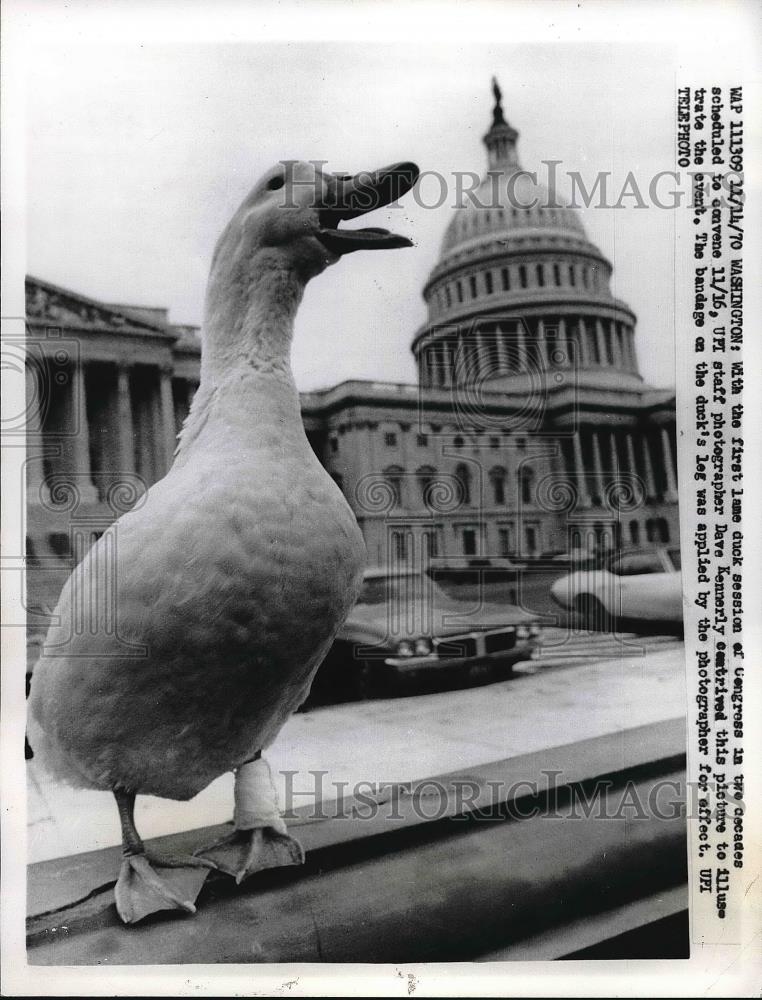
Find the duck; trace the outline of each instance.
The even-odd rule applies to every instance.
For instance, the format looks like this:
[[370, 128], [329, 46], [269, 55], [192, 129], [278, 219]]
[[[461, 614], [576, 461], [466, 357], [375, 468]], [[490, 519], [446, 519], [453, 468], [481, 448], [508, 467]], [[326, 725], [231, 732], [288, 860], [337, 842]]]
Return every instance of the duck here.
[[[285, 828], [265, 751], [307, 696], [316, 671], [358, 595], [366, 559], [363, 535], [341, 490], [320, 463], [306, 437], [290, 358], [295, 317], [307, 283], [352, 251], [412, 247], [412, 240], [379, 228], [341, 228], [341, 223], [396, 201], [413, 187], [420, 171], [411, 161], [353, 175], [324, 172], [323, 161], [281, 160], [252, 189], [221, 234], [212, 257], [204, 302], [200, 383], [181, 431], [170, 470], [95, 543], [63, 587], [33, 679], [29, 702], [29, 738], [39, 763], [56, 779], [76, 788], [112, 792], [121, 824], [122, 860], [115, 886], [116, 909], [123, 923], [132, 924], [162, 909], [192, 912], [208, 874], [215, 869], [242, 881], [263, 869], [303, 863], [304, 850]], [[187, 854], [161, 855], [147, 848], [135, 826], [134, 809], [137, 794], [187, 801], [228, 771], [234, 774], [233, 830], [224, 837]]]

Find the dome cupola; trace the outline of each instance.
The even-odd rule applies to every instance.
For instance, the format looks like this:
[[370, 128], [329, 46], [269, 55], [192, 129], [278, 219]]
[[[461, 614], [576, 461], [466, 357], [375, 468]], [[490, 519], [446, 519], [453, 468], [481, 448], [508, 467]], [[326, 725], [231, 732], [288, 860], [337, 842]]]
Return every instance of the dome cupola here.
[[465, 189], [445, 231], [438, 260], [422, 290], [429, 312], [427, 324], [418, 332], [413, 343], [422, 387], [445, 386], [476, 378], [501, 380], [494, 388], [518, 386], [514, 378], [558, 366], [595, 370], [639, 380], [633, 342], [635, 316], [625, 304], [613, 298], [609, 287], [612, 266], [587, 235], [578, 211], [562, 203], [554, 190], [541, 183], [536, 173], [521, 168], [517, 145], [519, 133], [505, 118], [500, 87], [493, 77], [492, 124], [483, 139], [487, 152], [487, 170], [476, 188]]

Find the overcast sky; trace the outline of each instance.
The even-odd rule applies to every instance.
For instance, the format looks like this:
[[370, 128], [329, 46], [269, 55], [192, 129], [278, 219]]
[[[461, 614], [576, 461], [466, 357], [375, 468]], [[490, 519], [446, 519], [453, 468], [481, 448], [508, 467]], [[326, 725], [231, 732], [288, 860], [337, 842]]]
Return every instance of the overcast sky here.
[[[598, 170], [612, 171], [612, 189], [617, 193], [631, 169], [646, 190], [654, 172], [673, 169], [674, 70], [669, 50], [655, 45], [573, 44], [486, 46], [295, 43], [286, 44], [62, 45], [39, 50], [28, 74], [28, 268], [31, 274], [101, 300], [168, 307], [173, 322], [200, 323], [208, 264], [219, 232], [262, 172], [284, 157], [328, 160], [328, 168], [353, 172], [411, 158], [427, 171], [485, 170], [486, 156], [481, 138], [491, 121], [490, 75], [500, 78], [507, 120], [520, 131], [519, 152], [523, 167], [534, 170], [544, 159], [561, 160], [560, 175], [577, 170], [591, 183]], [[424, 209], [407, 196], [404, 212], [376, 212], [366, 224], [388, 226], [415, 239], [414, 249], [352, 254], [310, 284], [298, 317], [293, 366], [301, 389], [318, 388], [352, 377], [408, 382], [416, 378], [408, 344], [426, 315], [420, 290], [436, 259], [452, 208]], [[582, 214], [588, 233], [615, 265], [613, 293], [627, 302], [638, 316], [638, 347], [642, 373], [657, 386], [674, 383], [673, 297], [674, 211], [633, 208], [630, 198], [624, 210], [587, 209]]]

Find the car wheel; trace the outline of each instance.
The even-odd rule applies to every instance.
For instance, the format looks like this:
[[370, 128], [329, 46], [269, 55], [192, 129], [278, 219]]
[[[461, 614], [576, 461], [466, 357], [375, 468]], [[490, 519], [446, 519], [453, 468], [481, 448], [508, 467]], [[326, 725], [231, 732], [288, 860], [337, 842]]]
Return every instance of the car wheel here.
[[599, 600], [591, 595], [577, 595], [574, 604], [575, 611], [580, 621], [591, 631], [612, 632], [614, 627], [613, 618]]

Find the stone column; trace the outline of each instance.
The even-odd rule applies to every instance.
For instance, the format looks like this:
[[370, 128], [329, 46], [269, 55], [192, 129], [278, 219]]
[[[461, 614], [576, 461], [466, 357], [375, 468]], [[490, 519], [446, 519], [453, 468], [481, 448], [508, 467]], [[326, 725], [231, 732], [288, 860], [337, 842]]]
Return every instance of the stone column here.
[[130, 474], [135, 473], [134, 434], [132, 404], [130, 390], [130, 370], [127, 364], [119, 364], [117, 370], [117, 407], [118, 429], [118, 450], [119, 472]]
[[570, 367], [572, 362], [571, 353], [569, 349], [569, 339], [567, 333], [566, 320], [563, 316], [559, 318], [559, 345], [567, 358], [567, 365], [564, 367]]
[[647, 492], [647, 496], [651, 497], [655, 496], [657, 492], [655, 479], [648, 438], [647, 433], [643, 432], [641, 438], [641, 445]]
[[430, 354], [432, 374], [432, 386], [438, 387], [442, 385], [443, 379], [443, 365], [440, 345], [438, 341], [434, 341], [430, 348]]
[[638, 362], [636, 348], [634, 338], [634, 329], [630, 327], [627, 331], [628, 350], [630, 358], [631, 370], [637, 373], [638, 371]]
[[589, 507], [591, 502], [588, 489], [587, 478], [584, 463], [581, 444], [581, 430], [578, 429], [573, 436], [573, 460], [575, 477], [579, 485], [579, 498], [580, 506], [585, 507]]
[[166, 473], [172, 465], [177, 437], [175, 422], [172, 386], [172, 366], [165, 365], [160, 368], [160, 401], [163, 448], [163, 468]]
[[83, 500], [91, 502], [98, 499], [96, 490], [92, 481], [89, 427], [87, 414], [85, 364], [82, 360], [74, 364], [70, 398], [76, 431], [72, 441], [72, 453], [74, 480]]
[[587, 340], [587, 330], [584, 318], [580, 316], [578, 322], [578, 337], [579, 365], [586, 368], [590, 363], [589, 347]]
[[542, 371], [548, 371], [551, 366], [547, 343], [545, 337], [545, 327], [543, 318], [539, 318], [537, 329], [537, 353], [539, 365]]
[[619, 460], [617, 446], [617, 440], [615, 431], [611, 430], [609, 434], [609, 440], [611, 456], [611, 470], [614, 477], [618, 479], [620, 474]]
[[660, 431], [666, 480], [666, 499], [672, 502], [677, 501], [677, 486], [676, 475], [673, 463], [672, 452], [669, 432], [666, 427], [662, 427]]
[[526, 344], [523, 324], [520, 320], [516, 325], [517, 363], [517, 371], [526, 371]]
[[497, 325], [495, 333], [497, 344], [497, 350], [499, 370], [501, 375], [508, 374], [510, 370], [509, 359], [505, 339], [505, 333], [501, 326]]
[[604, 493], [604, 479], [601, 452], [598, 437], [598, 432], [595, 430], [591, 430], [591, 442], [596, 488], [594, 496], [602, 497]]
[[45, 450], [40, 408], [43, 397], [42, 388], [38, 383], [38, 377], [33, 366], [26, 363], [25, 368], [25, 412], [26, 448], [26, 486], [34, 503], [39, 499], [46, 503], [49, 497], [49, 492], [44, 484], [45, 472], [43, 455]]
[[476, 355], [476, 363], [474, 367], [474, 374], [477, 378], [482, 377], [489, 371], [489, 358], [482, 331], [476, 328], [475, 333]]
[[614, 320], [610, 320], [609, 325], [612, 348], [613, 362], [615, 367], [621, 369], [625, 367], [624, 362], [624, 356], [622, 350], [622, 346], [620, 338], [620, 325]]
[[636, 459], [632, 434], [628, 432], [625, 437], [627, 457], [628, 470], [633, 476], [638, 476], [638, 468]]
[[608, 366], [608, 358], [602, 321], [596, 317], [595, 324], [595, 333], [600, 366]]

